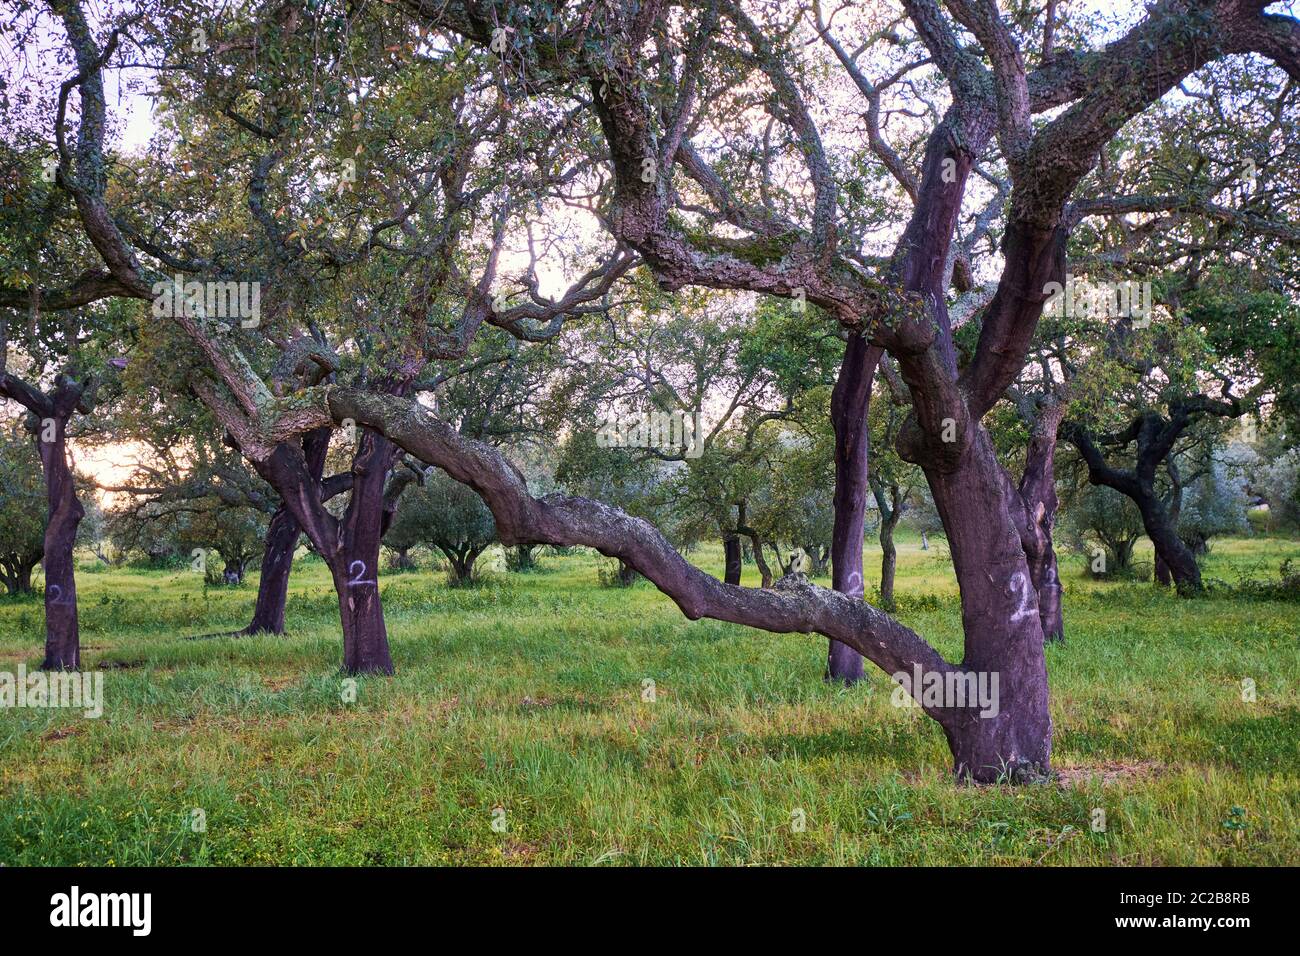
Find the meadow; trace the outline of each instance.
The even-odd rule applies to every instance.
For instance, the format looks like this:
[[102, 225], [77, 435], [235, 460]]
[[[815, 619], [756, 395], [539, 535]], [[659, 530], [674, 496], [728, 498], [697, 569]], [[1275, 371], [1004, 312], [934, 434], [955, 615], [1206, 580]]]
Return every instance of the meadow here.
[[[346, 864], [841, 864], [1250, 865], [1300, 862], [1300, 603], [1238, 586], [1246, 579], [1277, 581], [1283, 559], [1300, 559], [1300, 541], [1260, 536], [1216, 542], [1205, 564], [1210, 594], [1186, 600], [1141, 581], [1090, 581], [1081, 556], [1063, 557], [1067, 643], [1049, 648], [1057, 781], [1023, 786], [965, 786], [952, 781], [942, 732], [934, 722], [891, 704], [892, 683], [879, 671], [851, 690], [823, 683], [824, 639], [686, 619], [645, 581], [627, 589], [600, 587], [596, 553], [544, 554], [535, 573], [488, 572], [475, 587], [454, 589], [433, 569], [386, 575], [381, 583], [397, 676], [358, 679], [353, 703], [337, 670], [342, 651], [335, 599], [322, 563], [300, 557], [291, 584], [286, 637], [206, 637], [245, 625], [257, 577], [238, 588], [208, 588], [189, 570], [108, 569], [87, 556], [79, 580], [84, 669], [105, 672], [104, 716], [94, 721], [72, 710], [0, 709], [0, 863], [9, 865]], [[903, 536], [898, 581], [899, 615], [953, 660], [960, 660], [961, 634], [955, 584], [942, 541], [927, 551]], [[0, 670], [39, 666], [44, 612], [39, 597], [0, 599]], [[721, 575], [721, 547], [704, 547], [691, 559]], [[865, 566], [878, 575], [879, 551], [868, 546]], [[1245, 678], [1254, 681], [1255, 701], [1242, 700]], [[758, 584], [747, 563], [744, 584]]]

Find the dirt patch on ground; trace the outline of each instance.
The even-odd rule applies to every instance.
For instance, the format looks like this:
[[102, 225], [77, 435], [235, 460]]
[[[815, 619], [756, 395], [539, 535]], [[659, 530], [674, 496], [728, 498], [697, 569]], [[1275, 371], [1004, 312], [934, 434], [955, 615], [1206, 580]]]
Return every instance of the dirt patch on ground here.
[[536, 856], [539, 851], [539, 847], [517, 840], [509, 840], [502, 849], [503, 858], [513, 862], [527, 862]]
[[76, 735], [82, 732], [82, 729], [77, 727], [65, 727], [63, 728], [55, 728], [42, 735], [40, 739], [44, 742], [50, 742], [62, 740]]
[[1127, 763], [1115, 761], [1074, 767], [1056, 768], [1056, 783], [1063, 788], [1086, 786], [1090, 781], [1099, 780], [1104, 787], [1119, 783], [1135, 782], [1152, 778], [1160, 774], [1164, 769], [1162, 765], [1154, 761], [1142, 761]]

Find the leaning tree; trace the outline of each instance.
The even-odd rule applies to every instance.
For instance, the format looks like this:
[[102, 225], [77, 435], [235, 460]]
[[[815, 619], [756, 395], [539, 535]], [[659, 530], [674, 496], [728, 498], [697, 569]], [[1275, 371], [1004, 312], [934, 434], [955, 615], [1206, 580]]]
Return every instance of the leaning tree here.
[[[407, 395], [345, 383], [285, 383], [275, 395], [231, 340], [219, 340], [195, 322], [180, 323], [210, 361], [214, 382], [242, 408], [243, 438], [261, 456], [306, 430], [349, 421], [363, 426], [473, 488], [489, 503], [502, 540], [592, 546], [635, 567], [675, 600], [689, 618], [712, 617], [775, 631], [817, 632], [863, 655], [889, 673], [920, 671], [954, 687], [986, 671], [1000, 674], [1000, 711], [986, 718], [968, 703], [911, 691], [947, 736], [957, 774], [981, 780], [1034, 777], [1049, 768], [1052, 736], [1042, 626], [1031, 564], [1043, 544], [1035, 528], [1046, 509], [1001, 466], [983, 419], [1020, 372], [1051, 284], [1063, 280], [1067, 203], [1119, 129], [1207, 64], [1227, 55], [1261, 53], [1300, 77], [1300, 23], [1264, 12], [1261, 0], [1164, 0], [1108, 43], [1061, 49], [1055, 38], [1083, 34], [1058, 22], [1059, 8], [1007, 19], [990, 0], [904, 0], [898, 20], [847, 15], [839, 21], [727, 2], [608, 4], [576, 10], [548, 6], [406, 0], [413, 21], [453, 32], [499, 58], [490, 74], [504, 102], [536, 102], [567, 118], [579, 109], [597, 125], [613, 184], [598, 219], [617, 241], [635, 250], [662, 287], [709, 286], [784, 297], [813, 307], [851, 333], [830, 411], [838, 430], [834, 591], [789, 580], [785, 587], [758, 591], [727, 585], [690, 566], [652, 526], [592, 500], [554, 495], [536, 499], [504, 454], [464, 437]], [[961, 664], [948, 663], [914, 631], [861, 600], [860, 546], [843, 555], [844, 540], [860, 542], [867, 476], [866, 409], [874, 367], [887, 351], [911, 397], [911, 414], [897, 441], [901, 456], [920, 465], [944, 523], [960, 588], [965, 649]], [[976, 233], [980, 218], [962, 215], [976, 168], [996, 151], [1011, 183], [1002, 221], [1001, 271], [969, 357], [959, 364], [947, 306], [949, 289], [968, 280], [958, 223]], [[80, 169], [77, 206], [116, 289], [133, 292], [144, 285], [127, 241], [106, 214], [104, 194]], [[882, 165], [908, 195], [909, 218], [897, 240], [872, 243], [861, 231], [864, 188]], [[917, 164], [889, 144], [881, 116], [894, 100], [927, 83], [944, 86], [942, 110], [915, 109], [925, 143]], [[83, 93], [104, 52], [68, 16]], [[836, 108], [835, 95], [860, 96], [868, 133], [842, 127], [854, 111]], [[94, 165], [103, 143], [83, 113], [79, 138], [86, 165]], [[840, 89], [830, 90], [823, 49], [839, 67]], [[558, 132], [590, 145], [592, 132], [566, 126]]]
[[[292, 4], [231, 17], [205, 8], [139, 10], [97, 36], [78, 2], [53, 2], [75, 70], [61, 86], [51, 130], [59, 155], [56, 197], [74, 212], [105, 268], [70, 273], [64, 286], [51, 290], [30, 282], [4, 299], [25, 303], [36, 297], [53, 310], [107, 297], [145, 300], [187, 336], [203, 367], [187, 381], [260, 477], [275, 489], [294, 523], [282, 525], [285, 555], [301, 529], [329, 565], [339, 599], [346, 671], [388, 673], [392, 668], [376, 575], [380, 541], [390, 515], [388, 479], [400, 452], [379, 433], [356, 421], [343, 430], [353, 448], [349, 502], [340, 517], [326, 508], [318, 462], [332, 429], [264, 433], [263, 402], [324, 382], [395, 396], [418, 395], [431, 362], [461, 360], [484, 323], [534, 342], [557, 335], [566, 317], [592, 309], [635, 259], [619, 248], [554, 298], [541, 292], [537, 264], [554, 240], [544, 235], [515, 283], [497, 274], [508, 225], [574, 174], [564, 159], [566, 117], [519, 116], [510, 138], [498, 135], [508, 105], [480, 81], [487, 54], [434, 42], [408, 18], [332, 7], [308, 22]], [[143, 66], [160, 71], [156, 91], [162, 126], [180, 141], [170, 149], [109, 165], [103, 73], [126, 36], [145, 50]], [[215, 316], [203, 297], [231, 285], [266, 291], [261, 315]], [[409, 123], [409, 106], [421, 102], [422, 123]], [[109, 168], [125, 196], [108, 194]]]
[[[859, 600], [860, 582], [835, 581], [850, 594], [795, 588], [782, 593], [738, 591], [692, 570], [651, 529], [587, 501], [531, 498], [499, 456], [465, 442], [409, 403], [325, 388], [316, 420], [356, 417], [480, 491], [492, 506], [503, 538], [543, 535], [556, 543], [586, 543], [626, 559], [672, 596], [690, 617], [714, 616], [775, 630], [818, 631], [853, 647], [889, 672], [918, 668], [940, 674], [997, 671], [1001, 677], [1001, 712], [984, 720], [968, 707], [920, 701], [946, 732], [958, 772], [984, 780], [1045, 770], [1052, 745], [1042, 627], [1029, 565], [1041, 543], [1033, 528], [1045, 509], [1025, 495], [1001, 465], [981, 420], [1018, 374], [1052, 283], [1064, 279], [1065, 207], [1106, 143], [1128, 122], [1206, 64], [1231, 53], [1262, 53], [1300, 76], [1300, 25], [1290, 18], [1263, 14], [1263, 2], [1155, 3], [1139, 23], [1103, 47], [1079, 50], [1055, 49], [1057, 8], [1012, 23], [988, 0], [905, 1], [906, 23], [891, 25], [849, 53], [826, 22], [819, 32], [875, 116], [885, 81], [870, 80], [862, 57], [912, 29], [925, 48], [921, 70], [937, 70], [947, 84], [951, 102], [928, 136], [919, 172], [882, 159], [915, 197], [912, 216], [892, 252], [875, 262], [865, 254], [840, 183], [854, 175], [820, 133], [797, 22], [762, 22], [734, 3], [612, 5], [577, 21], [530, 8], [450, 3], [433, 10], [411, 0], [410, 11], [498, 50], [519, 76], [569, 74], [575, 97], [589, 98], [609, 150], [616, 190], [606, 220], [614, 235], [637, 250], [662, 285], [737, 288], [807, 301], [855, 332], [832, 410], [849, 426], [863, 429], [871, 372], [882, 349], [894, 358], [912, 397], [912, 417], [899, 440], [901, 455], [921, 465], [944, 522], [961, 591], [965, 652], [961, 666], [947, 663], [914, 632]], [[1004, 264], [969, 361], [959, 367], [947, 311], [956, 230], [969, 176], [996, 141], [1011, 184], [1002, 237]], [[864, 508], [865, 442], [837, 457], [837, 506], [849, 518]], [[765, 108], [772, 123], [756, 137], [752, 163], [733, 163], [734, 136], [705, 136], [747, 110]], [[798, 196], [727, 180], [739, 169], [763, 176], [781, 162], [807, 176], [809, 193]], [[756, 84], [766, 92], [762, 106], [742, 102]]]

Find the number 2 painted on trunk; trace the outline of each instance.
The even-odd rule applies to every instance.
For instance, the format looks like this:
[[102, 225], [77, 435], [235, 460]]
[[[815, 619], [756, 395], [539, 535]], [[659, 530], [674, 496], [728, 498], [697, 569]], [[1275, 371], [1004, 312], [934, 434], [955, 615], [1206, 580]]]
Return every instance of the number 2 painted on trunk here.
[[50, 584], [47, 589], [51, 594], [50, 604], [64, 606], [71, 605], [72, 601], [68, 597], [64, 595], [62, 587], [57, 584]]
[[373, 580], [363, 580], [362, 578], [366, 571], [366, 563], [361, 560], [355, 560], [350, 563], [348, 570], [351, 576], [347, 583], [348, 587], [353, 587], [367, 585], [377, 585], [377, 581]]
[[1014, 622], [1026, 617], [1036, 616], [1036, 612], [1031, 606], [1031, 591], [1028, 580], [1024, 572], [1017, 571], [1011, 578], [1012, 594], [1018, 596], [1019, 602], [1017, 610], [1011, 615], [1011, 621]]

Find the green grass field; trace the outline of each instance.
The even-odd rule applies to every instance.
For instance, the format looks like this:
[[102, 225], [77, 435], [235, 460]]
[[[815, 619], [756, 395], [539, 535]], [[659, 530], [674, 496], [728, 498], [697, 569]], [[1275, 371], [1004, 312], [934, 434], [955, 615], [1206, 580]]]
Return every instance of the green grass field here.
[[[1181, 600], [1146, 583], [1086, 581], [1081, 556], [1063, 559], [1068, 644], [1049, 649], [1058, 782], [1020, 787], [961, 787], [950, 780], [946, 745], [936, 723], [890, 704], [891, 682], [879, 672], [851, 691], [823, 685], [824, 640], [683, 619], [669, 600], [643, 582], [626, 591], [597, 586], [598, 555], [544, 556], [540, 573], [492, 575], [473, 589], [451, 590], [433, 570], [390, 576], [381, 583], [397, 676], [359, 679], [356, 703], [343, 702], [336, 605], [323, 564], [301, 560], [293, 575], [287, 638], [186, 639], [246, 624], [256, 586], [205, 590], [197, 573], [88, 569], [79, 579], [84, 668], [105, 671], [105, 713], [96, 721], [70, 710], [0, 709], [0, 864], [259, 864], [1293, 864], [1300, 860], [1299, 603], [1229, 595]], [[927, 552], [905, 537], [900, 554], [899, 614], [952, 660], [961, 659], [957, 594], [942, 542]], [[1206, 577], [1234, 583], [1243, 575], [1276, 579], [1281, 560], [1300, 556], [1298, 541], [1255, 538], [1219, 542], [1207, 560]], [[39, 598], [0, 600], [0, 671], [40, 665], [43, 613]], [[720, 574], [721, 548], [705, 548], [694, 559]], [[1255, 680], [1257, 701], [1242, 702], [1242, 678]], [[1093, 832], [1096, 807], [1105, 811], [1105, 832]], [[645, 680], [655, 681], [655, 701], [642, 700]], [[866, 564], [878, 575], [878, 550], [870, 547]]]

